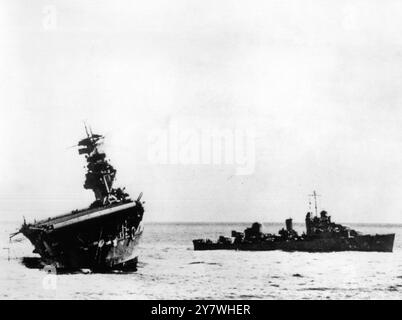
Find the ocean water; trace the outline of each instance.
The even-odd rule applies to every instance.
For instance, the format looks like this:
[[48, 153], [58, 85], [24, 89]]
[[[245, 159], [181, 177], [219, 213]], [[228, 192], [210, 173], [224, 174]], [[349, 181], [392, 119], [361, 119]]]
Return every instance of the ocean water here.
[[[262, 252], [230, 251], [193, 251], [192, 238], [216, 238], [220, 235], [230, 235], [231, 230], [241, 231], [249, 225], [236, 223], [202, 224], [174, 223], [146, 223], [137, 272], [128, 273], [88, 274], [82, 273], [51, 275], [42, 270], [28, 268], [20, 262], [22, 258], [35, 256], [32, 252], [33, 248], [29, 241], [21, 237], [15, 242], [9, 243], [7, 236], [19, 226], [18, 222], [3, 222], [0, 226], [0, 299], [7, 299], [402, 299], [402, 225], [350, 225], [355, 229], [367, 233], [396, 233], [394, 253], [358, 252], [312, 253], [274, 251]], [[265, 232], [277, 232], [283, 224], [264, 223]], [[301, 233], [304, 229], [303, 224], [296, 224], [295, 229]]]

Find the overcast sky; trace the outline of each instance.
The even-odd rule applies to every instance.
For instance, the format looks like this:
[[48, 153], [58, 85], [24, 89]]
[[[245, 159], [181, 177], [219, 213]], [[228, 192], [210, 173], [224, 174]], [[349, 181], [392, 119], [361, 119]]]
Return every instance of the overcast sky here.
[[[320, 195], [320, 207], [327, 210], [338, 222], [402, 222], [402, 1], [312, 1], [166, 0], [138, 1], [31, 1], [1, 0], [0, 13], [0, 219], [30, 219], [50, 216], [89, 205], [93, 200], [92, 192], [83, 189], [85, 159], [71, 146], [84, 136], [83, 119], [92, 125], [93, 131], [106, 135], [105, 151], [118, 171], [116, 185], [125, 186], [134, 199], [143, 190], [146, 203], [145, 221], [282, 221], [291, 216], [297, 221], [303, 221], [308, 207], [307, 195], [315, 189]], [[149, 155], [150, 148], [155, 147], [152, 135], [165, 132], [176, 122], [181, 124], [179, 130], [202, 129], [205, 124], [230, 132], [255, 130], [255, 139], [247, 154], [255, 164], [251, 173], [238, 175], [236, 164], [210, 164], [156, 163]]]

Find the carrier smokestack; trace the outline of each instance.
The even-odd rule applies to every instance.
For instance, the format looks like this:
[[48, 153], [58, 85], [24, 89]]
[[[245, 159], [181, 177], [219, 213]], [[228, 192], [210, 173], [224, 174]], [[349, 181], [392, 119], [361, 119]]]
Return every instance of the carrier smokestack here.
[[291, 231], [293, 230], [293, 226], [292, 219], [290, 218], [288, 219], [286, 219], [286, 229], [287, 231]]

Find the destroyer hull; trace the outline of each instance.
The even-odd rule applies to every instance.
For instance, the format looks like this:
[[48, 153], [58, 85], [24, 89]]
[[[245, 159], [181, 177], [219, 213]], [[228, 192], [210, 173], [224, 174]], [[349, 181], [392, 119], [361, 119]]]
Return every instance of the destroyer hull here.
[[88, 268], [94, 270], [123, 269], [127, 267], [135, 268], [138, 256], [138, 246], [143, 232], [142, 221], [142, 207], [133, 203], [129, 203], [95, 210], [85, 210], [78, 213], [54, 218], [34, 224], [24, 225], [20, 231], [28, 238], [35, 248], [34, 252], [40, 254], [43, 265], [50, 264], [59, 269], [66, 269], [71, 270]]
[[239, 243], [218, 243], [206, 242], [202, 240], [193, 240], [194, 250], [236, 250], [259, 251], [269, 251], [273, 250], [292, 251], [317, 252], [355, 251], [392, 252], [394, 242], [395, 234], [387, 234], [383, 235], [362, 235], [351, 238], [322, 238], [298, 240], [274, 241], [247, 242]]

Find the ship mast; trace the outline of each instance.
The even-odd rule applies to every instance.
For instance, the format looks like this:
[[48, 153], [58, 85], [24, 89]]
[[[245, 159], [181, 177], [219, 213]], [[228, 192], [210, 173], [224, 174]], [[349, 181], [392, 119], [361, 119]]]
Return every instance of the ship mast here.
[[90, 138], [90, 137], [86, 123], [84, 122], [85, 131], [86, 133], [88, 138]]
[[[112, 165], [107, 161], [105, 153], [100, 151], [98, 148], [103, 143], [104, 136], [93, 133], [90, 127], [89, 127], [84, 123], [85, 130], [87, 137], [78, 142], [79, 151], [78, 149], [79, 154], [85, 154], [87, 162], [87, 170], [84, 188], [91, 189], [94, 193], [96, 199], [96, 203], [101, 204], [106, 204], [110, 202], [112, 194], [117, 191], [112, 187], [116, 172]], [[117, 197], [113, 196], [113, 200], [118, 200], [124, 198], [120, 193]]]
[[[313, 194], [310, 194], [309, 197], [313, 197], [314, 198], [315, 210], [315, 216], [318, 216], [318, 210], [317, 201], [317, 197], [321, 196], [319, 194], [318, 196], [316, 192], [314, 189]], [[309, 199], [309, 203], [311, 206], [311, 202]]]
[[104, 136], [93, 133], [91, 127], [84, 122], [85, 130], [87, 137], [78, 142], [78, 154], [84, 154], [87, 162], [87, 171], [85, 175], [86, 179], [85, 178], [84, 188], [92, 190], [95, 196], [96, 201], [90, 205], [93, 207], [107, 205], [117, 202], [131, 201], [128, 194], [122, 189], [113, 187], [116, 171], [106, 158], [106, 154], [99, 149], [103, 142]]

